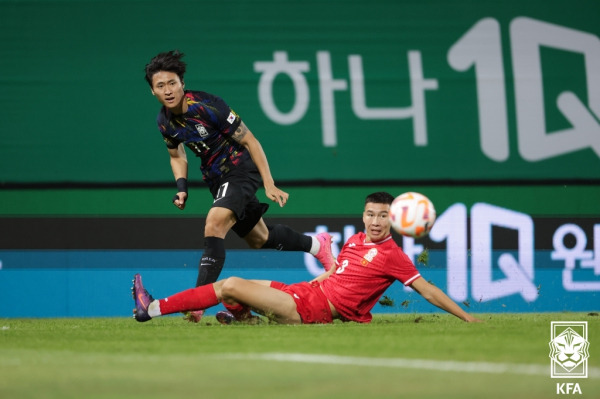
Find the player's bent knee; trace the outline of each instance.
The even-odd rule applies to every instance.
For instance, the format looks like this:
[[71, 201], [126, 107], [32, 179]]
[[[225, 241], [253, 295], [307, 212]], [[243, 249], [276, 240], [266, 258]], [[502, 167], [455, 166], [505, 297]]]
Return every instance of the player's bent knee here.
[[221, 287], [221, 296], [223, 300], [236, 299], [236, 293], [238, 290], [239, 286], [243, 279], [236, 277], [230, 277], [225, 279]]
[[263, 229], [258, 225], [243, 238], [251, 249], [259, 249], [263, 248], [269, 237], [268, 230], [266, 227]]
[[250, 238], [245, 238], [246, 241], [248, 245], [251, 249], [261, 249], [264, 245], [266, 241], [259, 238], [254, 238], [248, 239]]
[[207, 237], [224, 237], [227, 233], [229, 231], [229, 227], [227, 224], [217, 223], [207, 223], [205, 226], [204, 232], [204, 236]]
[[205, 237], [213, 236], [220, 237], [224, 237], [231, 228], [236, 222], [235, 215], [230, 210], [222, 208], [218, 208], [217, 207], [218, 211], [209, 211], [205, 224], [204, 233]]

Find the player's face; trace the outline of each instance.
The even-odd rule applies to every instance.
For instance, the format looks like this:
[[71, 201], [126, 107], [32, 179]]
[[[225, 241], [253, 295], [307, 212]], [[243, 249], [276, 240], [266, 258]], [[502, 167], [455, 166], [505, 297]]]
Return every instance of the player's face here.
[[371, 203], [367, 203], [363, 215], [363, 220], [365, 227], [367, 238], [372, 242], [376, 242], [382, 240], [390, 234], [391, 224], [389, 216], [390, 204]]
[[187, 112], [187, 102], [184, 101], [184, 84], [176, 73], [164, 71], [159, 71], [152, 76], [152, 93], [158, 100], [162, 104], [176, 114]]

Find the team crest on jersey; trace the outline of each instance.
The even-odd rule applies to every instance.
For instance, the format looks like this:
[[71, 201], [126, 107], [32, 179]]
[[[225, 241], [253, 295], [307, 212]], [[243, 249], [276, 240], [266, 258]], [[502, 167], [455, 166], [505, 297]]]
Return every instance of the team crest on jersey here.
[[206, 138], [209, 134], [205, 127], [201, 124], [196, 124], [195, 127], [199, 134], [202, 138]]
[[363, 258], [361, 262], [361, 263], [363, 266], [367, 266], [369, 264], [368, 263], [372, 262], [374, 258], [377, 254], [378, 252], [376, 248], [373, 248], [368, 251], [368, 252]]

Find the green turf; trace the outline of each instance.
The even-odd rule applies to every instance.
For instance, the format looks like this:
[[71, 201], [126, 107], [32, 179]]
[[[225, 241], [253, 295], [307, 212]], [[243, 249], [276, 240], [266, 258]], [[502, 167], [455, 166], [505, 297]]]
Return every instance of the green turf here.
[[[600, 397], [600, 378], [552, 380], [549, 373], [550, 320], [587, 321], [590, 346], [589, 368], [597, 373], [600, 365], [600, 319], [597, 315], [582, 313], [554, 314], [506, 314], [480, 315], [484, 323], [468, 324], [446, 314], [402, 315], [377, 315], [371, 325], [340, 323], [325, 326], [243, 325], [220, 326], [213, 317], [205, 317], [200, 325], [189, 324], [177, 317], [167, 317], [140, 324], [130, 319], [0, 319], [0, 398], [313, 398], [545, 398], [556, 397], [556, 382], [578, 382], [585, 397]], [[371, 365], [283, 362], [255, 358], [264, 353], [331, 355], [360, 358], [358, 362], [374, 359], [422, 359], [470, 362], [548, 366], [548, 374], [527, 375], [511, 372], [490, 374], [463, 370], [441, 371]]]

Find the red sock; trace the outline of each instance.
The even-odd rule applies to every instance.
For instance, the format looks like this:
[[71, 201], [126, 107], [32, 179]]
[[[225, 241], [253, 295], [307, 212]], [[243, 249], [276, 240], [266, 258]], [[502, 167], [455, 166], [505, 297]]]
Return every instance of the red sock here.
[[246, 305], [239, 304], [231, 305], [223, 303], [224, 306], [228, 311], [232, 313], [235, 318], [239, 321], [243, 321], [248, 319], [252, 316], [250, 308], [245, 306]]
[[190, 289], [180, 292], [164, 299], [159, 300], [161, 314], [164, 315], [179, 312], [194, 310], [202, 310], [216, 305], [219, 303], [212, 283], [206, 285]]

